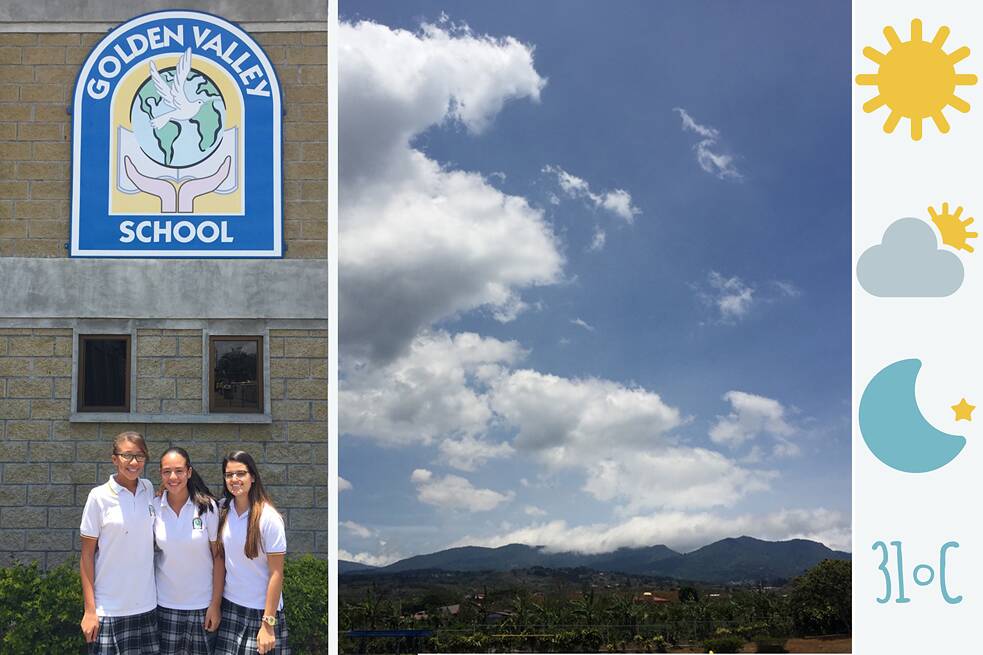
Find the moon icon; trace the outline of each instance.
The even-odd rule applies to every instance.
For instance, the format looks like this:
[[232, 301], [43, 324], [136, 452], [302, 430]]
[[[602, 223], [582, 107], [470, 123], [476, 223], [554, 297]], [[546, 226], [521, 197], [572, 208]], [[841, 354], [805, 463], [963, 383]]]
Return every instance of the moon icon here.
[[947, 464], [959, 454], [967, 441], [963, 436], [944, 433], [929, 424], [920, 411], [915, 394], [915, 382], [922, 363], [917, 359], [908, 359], [896, 362], [882, 369], [868, 384], [861, 398], [859, 410], [859, 423], [862, 436], [872, 453], [887, 466], [903, 472], [918, 473], [933, 471]]

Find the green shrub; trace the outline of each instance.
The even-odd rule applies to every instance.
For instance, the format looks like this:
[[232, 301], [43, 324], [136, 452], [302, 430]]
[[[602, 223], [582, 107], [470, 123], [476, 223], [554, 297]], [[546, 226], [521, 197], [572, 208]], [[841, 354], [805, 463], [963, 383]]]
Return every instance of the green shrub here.
[[[40, 570], [36, 562], [29, 565], [20, 564], [0, 569], [0, 655], [68, 655], [87, 652], [79, 624], [82, 613], [81, 585], [77, 562], [70, 561], [44, 572]], [[308, 555], [286, 560], [284, 576], [284, 602], [291, 648], [296, 655], [319, 655], [327, 652], [327, 562]]]
[[723, 653], [738, 653], [742, 651], [745, 642], [742, 638], [731, 635], [712, 637], [704, 642], [704, 649], [706, 652]]
[[80, 580], [75, 562], [67, 562], [42, 574], [36, 562], [29, 565], [18, 564], [0, 571], [0, 651], [5, 655], [48, 655], [52, 653], [85, 653], [85, 644], [79, 627], [82, 611]]
[[291, 650], [298, 655], [317, 655], [328, 652], [328, 609], [327, 604], [328, 582], [328, 562], [309, 555], [299, 557], [286, 559], [284, 567], [284, 606]]
[[784, 640], [770, 639], [758, 639], [756, 642], [756, 653], [785, 653], [789, 652], [784, 648]]

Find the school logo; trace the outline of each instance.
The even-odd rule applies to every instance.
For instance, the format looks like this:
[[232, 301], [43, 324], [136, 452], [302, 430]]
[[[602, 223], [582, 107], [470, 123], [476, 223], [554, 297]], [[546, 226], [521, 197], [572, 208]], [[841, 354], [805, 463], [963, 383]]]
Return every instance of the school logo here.
[[203, 523], [200, 517], [195, 517], [192, 522], [192, 526], [193, 530], [203, 530]]
[[242, 29], [213, 15], [188, 11], [164, 11], [141, 16], [119, 26], [97, 44], [82, 67], [75, 88], [73, 110], [73, 187], [71, 255], [94, 257], [282, 257], [281, 97], [276, 73], [262, 49]]

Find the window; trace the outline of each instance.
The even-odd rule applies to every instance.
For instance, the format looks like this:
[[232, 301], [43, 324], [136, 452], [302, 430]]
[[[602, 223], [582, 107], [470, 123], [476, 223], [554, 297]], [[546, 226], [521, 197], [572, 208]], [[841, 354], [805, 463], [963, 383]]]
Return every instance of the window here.
[[249, 412], [262, 413], [264, 409], [263, 384], [263, 338], [256, 336], [211, 336], [209, 340], [210, 399], [209, 411], [214, 413], [223, 412]]
[[130, 412], [130, 335], [80, 335], [78, 347], [78, 375], [77, 404], [79, 412]]

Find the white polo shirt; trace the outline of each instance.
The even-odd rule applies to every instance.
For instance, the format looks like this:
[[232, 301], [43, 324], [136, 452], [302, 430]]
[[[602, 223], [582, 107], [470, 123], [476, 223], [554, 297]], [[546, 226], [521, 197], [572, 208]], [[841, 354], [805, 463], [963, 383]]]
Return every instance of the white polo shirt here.
[[[223, 597], [236, 604], [253, 609], [264, 609], [267, 589], [270, 575], [267, 554], [285, 553], [286, 549], [285, 526], [282, 518], [276, 510], [265, 504], [259, 520], [261, 541], [256, 559], [248, 559], [244, 552], [250, 511], [248, 509], [241, 516], [237, 514], [233, 500], [221, 534], [225, 555], [226, 574]], [[278, 610], [283, 608], [282, 592], [278, 604]]]
[[111, 475], [108, 482], [90, 491], [83, 512], [80, 528], [81, 536], [96, 538], [94, 591], [97, 617], [129, 616], [148, 612], [156, 607], [157, 599], [154, 576], [153, 524], [156, 511], [154, 504], [154, 488], [149, 480], [139, 479], [135, 494], [119, 485]]
[[182, 610], [193, 610], [206, 609], [211, 601], [212, 589], [213, 559], [209, 542], [217, 541], [218, 516], [216, 503], [212, 502], [213, 511], [207, 511], [202, 515], [190, 496], [177, 515], [169, 505], [166, 490], [162, 496], [154, 499], [156, 510], [156, 519], [154, 523], [154, 536], [159, 550], [156, 555], [157, 604], [163, 607]]

